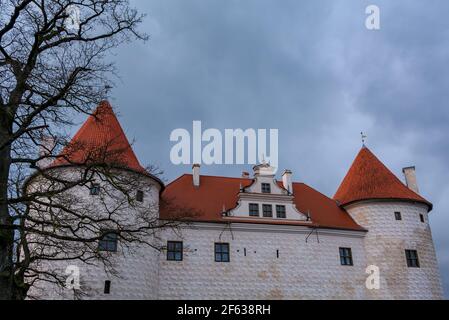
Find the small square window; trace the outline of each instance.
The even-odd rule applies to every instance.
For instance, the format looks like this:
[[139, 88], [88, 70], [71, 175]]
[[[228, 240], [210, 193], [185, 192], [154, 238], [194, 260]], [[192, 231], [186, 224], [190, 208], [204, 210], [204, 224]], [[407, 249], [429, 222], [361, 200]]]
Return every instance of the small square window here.
[[183, 242], [177, 241], [168, 241], [167, 244], [167, 260], [172, 261], [182, 261], [183, 259]]
[[271, 193], [271, 185], [268, 183], [262, 183], [261, 185], [262, 193]]
[[144, 196], [144, 192], [140, 190], [138, 190], [136, 194], [136, 200], [139, 202], [143, 202]]
[[420, 266], [419, 261], [418, 254], [416, 250], [405, 250], [406, 258], [407, 262], [407, 266], [411, 268], [419, 268]]
[[103, 251], [116, 252], [117, 250], [118, 235], [114, 232], [108, 232], [103, 235], [103, 237], [99, 240], [98, 249], [99, 251]]
[[90, 195], [99, 195], [100, 191], [100, 185], [98, 184], [92, 184], [89, 189]]
[[229, 262], [230, 260], [229, 243], [215, 243], [215, 262]]
[[263, 204], [263, 217], [273, 217], [272, 206], [271, 204]]
[[394, 213], [395, 215], [395, 220], [402, 220], [402, 217], [400, 212], [396, 212]]
[[425, 221], [425, 219], [423, 214], [420, 214], [420, 220], [423, 224]]
[[259, 205], [257, 204], [249, 204], [249, 215], [253, 217], [259, 217]]
[[339, 248], [340, 255], [340, 259], [341, 265], [350, 266], [352, 266], [353, 265], [352, 252], [351, 248]]
[[283, 205], [276, 205], [276, 210], [277, 218], [281, 218], [285, 219], [286, 217], [286, 207]]
[[111, 281], [110, 280], [106, 280], [104, 286], [104, 294], [110, 294], [111, 285]]

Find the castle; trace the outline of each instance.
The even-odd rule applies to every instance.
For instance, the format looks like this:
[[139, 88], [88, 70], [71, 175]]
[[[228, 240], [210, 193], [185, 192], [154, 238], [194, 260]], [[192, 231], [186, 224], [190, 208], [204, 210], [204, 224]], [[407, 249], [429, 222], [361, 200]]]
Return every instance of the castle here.
[[[118, 276], [107, 275], [101, 266], [80, 264], [80, 276], [89, 287], [91, 299], [440, 299], [444, 297], [429, 222], [429, 214], [433, 205], [419, 194], [414, 167], [404, 168], [406, 184], [400, 181], [365, 145], [361, 149], [333, 198], [328, 197], [304, 183], [293, 182], [292, 172], [286, 169], [278, 181], [272, 167], [265, 163], [255, 166], [253, 174], [245, 173], [239, 177], [201, 176], [199, 165], [194, 165], [192, 174], [185, 174], [166, 185], [153, 176], [145, 174], [108, 102], [102, 102], [98, 108], [103, 110], [100, 116], [90, 117], [70, 142], [89, 141], [98, 145], [107, 144], [113, 130], [122, 151], [121, 156], [127, 171], [131, 171], [151, 188], [147, 191], [136, 190], [141, 200], [159, 204], [161, 200], [169, 199], [181, 207], [194, 209], [198, 213], [177, 232], [167, 228], [157, 239], [164, 249], [160, 251], [149, 247], [140, 247], [132, 253], [117, 251], [117, 239], [111, 238], [99, 243], [103, 250], [110, 250], [116, 257]], [[71, 298], [70, 293], [64, 294], [46, 283], [39, 294], [40, 298]], [[161, 206], [158, 212], [160, 221], [173, 219], [171, 211]], [[71, 170], [69, 165], [61, 166], [57, 163], [52, 165], [50, 170]], [[88, 191], [79, 189], [86, 198], [93, 197]]]

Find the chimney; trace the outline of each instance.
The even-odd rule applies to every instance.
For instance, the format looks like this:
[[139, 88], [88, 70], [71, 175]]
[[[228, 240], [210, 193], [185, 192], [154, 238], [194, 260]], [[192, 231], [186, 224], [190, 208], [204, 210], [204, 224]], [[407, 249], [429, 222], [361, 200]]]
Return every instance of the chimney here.
[[245, 178], [249, 178], [250, 177], [249, 172], [244, 171], [243, 173], [242, 171], [242, 176], [240, 177]]
[[415, 167], [413, 166], [409, 167], [403, 168], [403, 172], [404, 174], [407, 187], [416, 193], [420, 194], [419, 193], [419, 191], [417, 183]]
[[193, 172], [193, 184], [195, 187], [199, 187], [200, 185], [200, 164], [195, 164], [192, 166]]
[[42, 169], [47, 167], [51, 164], [52, 160], [51, 156], [56, 145], [55, 139], [51, 136], [42, 136], [39, 147], [39, 151], [38, 156], [39, 158], [43, 157], [42, 158], [39, 162], [38, 160], [37, 166]]
[[282, 175], [283, 187], [287, 190], [288, 190], [290, 194], [293, 194], [292, 179], [292, 173], [291, 171], [286, 169], [283, 173]]

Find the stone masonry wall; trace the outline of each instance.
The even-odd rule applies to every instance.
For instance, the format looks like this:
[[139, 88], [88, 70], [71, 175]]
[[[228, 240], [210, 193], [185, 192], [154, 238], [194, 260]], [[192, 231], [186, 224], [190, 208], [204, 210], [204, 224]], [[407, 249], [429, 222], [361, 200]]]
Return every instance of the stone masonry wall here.
[[[357, 223], [369, 230], [364, 240], [367, 259], [368, 264], [377, 265], [380, 269], [380, 289], [367, 291], [367, 297], [371, 299], [442, 299], [443, 295], [439, 271], [429, 223], [429, 219], [426, 206], [418, 204], [403, 202], [363, 202], [348, 206], [347, 210]], [[405, 249], [417, 250], [419, 259], [420, 268], [407, 268]], [[402, 220], [395, 220], [395, 212], [401, 212]], [[420, 219], [420, 214], [424, 215], [424, 224]]]
[[[334, 232], [318, 231], [319, 244], [315, 231], [310, 235], [310, 229], [302, 227], [289, 228], [286, 232], [285, 227], [273, 226], [261, 228], [260, 226], [240, 226], [236, 224], [230, 229], [225, 225], [203, 225], [198, 228], [183, 230], [181, 238], [172, 232], [167, 233], [163, 240], [182, 240], [184, 244], [184, 261], [167, 261], [165, 253], [160, 254], [160, 264], [159, 299], [361, 299], [365, 298], [365, 270], [366, 266], [363, 245], [364, 233], [358, 232], [346, 233], [345, 237]], [[230, 263], [214, 262], [214, 242], [228, 242], [230, 246]], [[339, 247], [351, 247], [355, 266], [344, 266], [340, 265]], [[276, 257], [279, 249], [279, 258]]]

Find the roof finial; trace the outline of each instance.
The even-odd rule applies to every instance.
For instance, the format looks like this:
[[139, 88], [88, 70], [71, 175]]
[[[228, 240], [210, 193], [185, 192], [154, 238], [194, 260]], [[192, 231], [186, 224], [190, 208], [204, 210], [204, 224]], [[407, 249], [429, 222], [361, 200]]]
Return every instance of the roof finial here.
[[367, 137], [368, 136], [363, 133], [363, 132], [359, 133], [361, 134], [362, 144], [363, 147], [365, 147], [365, 142]]

